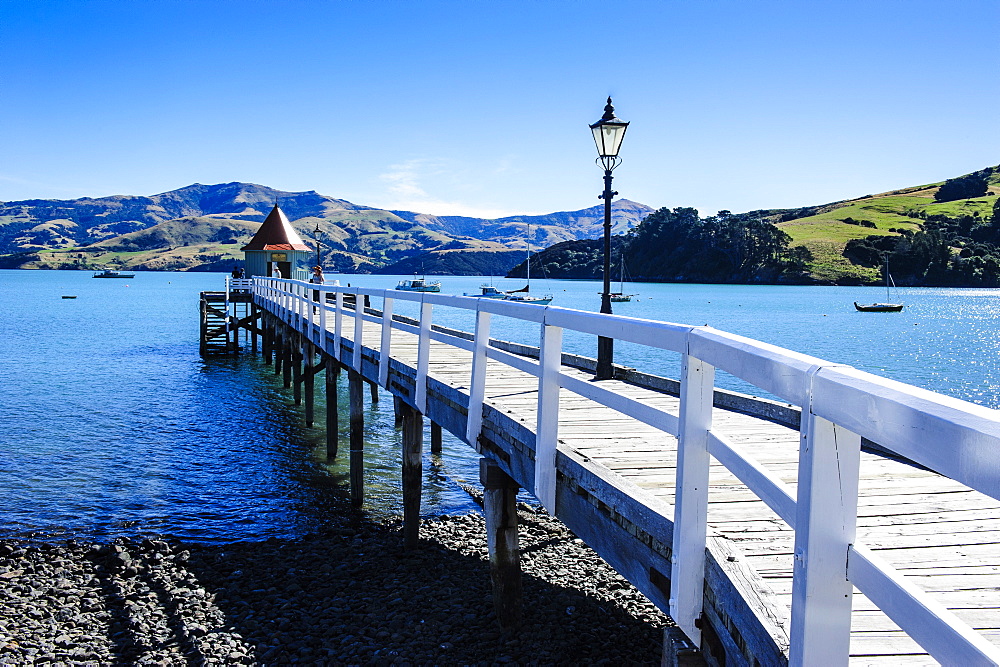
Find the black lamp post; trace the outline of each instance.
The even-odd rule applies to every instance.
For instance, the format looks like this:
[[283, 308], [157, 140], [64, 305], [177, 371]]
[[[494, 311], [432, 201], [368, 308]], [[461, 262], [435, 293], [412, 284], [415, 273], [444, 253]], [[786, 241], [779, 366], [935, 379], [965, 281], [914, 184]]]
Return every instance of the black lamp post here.
[[322, 267], [321, 260], [321, 252], [320, 233], [320, 229], [317, 221], [314, 231], [313, 229], [314, 238], [316, 245], [316, 261], [315, 265]]
[[[596, 163], [604, 169], [604, 192], [598, 197], [604, 200], [605, 207], [603, 245], [603, 287], [600, 313], [611, 314], [611, 206], [612, 198], [619, 193], [612, 190], [612, 172], [620, 163], [618, 153], [629, 123], [615, 117], [611, 98], [609, 97], [602, 118], [590, 126], [593, 133], [599, 156]], [[613, 379], [613, 338], [598, 336], [598, 359], [595, 380]]]

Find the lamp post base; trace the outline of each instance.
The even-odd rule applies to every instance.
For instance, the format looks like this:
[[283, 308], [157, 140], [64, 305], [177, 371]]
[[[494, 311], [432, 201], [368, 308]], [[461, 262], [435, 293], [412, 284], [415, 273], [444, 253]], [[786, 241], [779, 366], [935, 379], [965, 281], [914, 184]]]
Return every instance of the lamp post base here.
[[609, 337], [598, 336], [598, 359], [595, 380], [606, 380], [613, 379], [614, 375], [613, 366], [613, 351], [614, 339]]

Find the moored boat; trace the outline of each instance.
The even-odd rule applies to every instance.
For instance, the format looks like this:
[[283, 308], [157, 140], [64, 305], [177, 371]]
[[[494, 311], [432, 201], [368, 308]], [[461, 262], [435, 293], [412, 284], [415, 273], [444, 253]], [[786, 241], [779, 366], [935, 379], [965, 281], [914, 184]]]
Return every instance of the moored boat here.
[[633, 296], [637, 296], [637, 294], [624, 293], [625, 273], [626, 273], [624, 261], [624, 256], [623, 253], [620, 257], [620, 283], [618, 292], [609, 292], [610, 302], [630, 302]]
[[508, 295], [506, 300], [514, 302], [541, 305], [547, 305], [555, 298], [551, 295], [539, 296], [535, 296], [525, 293], [520, 293], [518, 294], [512, 294]]
[[413, 279], [405, 279], [400, 281], [394, 289], [402, 291], [427, 292], [441, 292], [441, 283], [436, 281], [434, 282], [429, 282], [424, 278], [418, 278], [414, 277]]
[[492, 285], [484, 284], [480, 286], [480, 293], [464, 293], [464, 296], [480, 298], [497, 299], [508, 299], [509, 295], [508, 293], [501, 290]]
[[92, 278], [134, 278], [136, 274], [108, 269], [103, 269], [105, 270], [98, 271], [93, 274]]
[[866, 304], [860, 304], [854, 301], [854, 305], [857, 310], [863, 312], [900, 312], [904, 306], [903, 304], [880, 303]]
[[885, 262], [884, 264], [885, 286], [887, 303], [858, 304], [855, 300], [854, 305], [857, 311], [864, 312], [899, 312], [903, 310], [905, 304], [888, 302], [890, 298], [890, 284], [892, 280], [889, 270], [888, 259], [888, 252], [884, 257]]

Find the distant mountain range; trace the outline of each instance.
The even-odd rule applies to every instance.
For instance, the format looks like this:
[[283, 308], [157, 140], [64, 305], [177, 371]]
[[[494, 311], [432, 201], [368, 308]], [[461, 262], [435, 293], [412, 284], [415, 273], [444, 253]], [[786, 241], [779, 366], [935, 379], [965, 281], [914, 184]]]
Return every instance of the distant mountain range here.
[[[594, 278], [600, 274], [599, 244], [573, 243], [602, 236], [603, 204], [581, 210], [490, 219], [434, 215], [365, 206], [313, 192], [287, 192], [259, 185], [235, 182], [215, 185], [197, 184], [157, 195], [0, 202], [0, 268], [123, 268], [153, 270], [229, 270], [276, 201], [305, 240], [312, 245], [318, 227], [324, 265], [337, 272], [356, 273], [488, 275], [523, 274], [529, 228], [533, 251], [561, 245], [541, 260], [541, 274]], [[943, 181], [799, 209], [768, 209], [735, 214], [723, 210], [713, 220], [771, 223], [787, 235], [787, 252], [803, 265], [795, 280], [833, 284], [877, 283], [882, 280], [877, 256], [891, 253], [895, 276], [908, 284], [1000, 285], [1000, 165]], [[668, 234], [656, 248], [643, 248], [649, 256], [641, 275], [650, 280], [698, 279], [707, 270], [718, 280], [740, 280], [736, 274], [715, 276], [708, 262], [687, 257], [701, 268], [671, 266], [665, 259], [678, 248], [679, 237]], [[623, 198], [613, 202], [613, 234], [620, 235], [635, 229], [654, 209]], [[721, 238], [707, 241], [704, 248], [732, 262], [733, 252]]]
[[[309, 244], [313, 244], [317, 227], [325, 265], [342, 272], [435, 273], [497, 274], [504, 273], [524, 258], [529, 227], [532, 248], [540, 249], [562, 241], [596, 237], [602, 233], [603, 204], [582, 210], [495, 219], [435, 215], [406, 211], [391, 211], [356, 204], [314, 192], [288, 192], [254, 184], [236, 182], [216, 185], [196, 184], [153, 196], [121, 195], [70, 200], [29, 200], [0, 203], [0, 268], [89, 268], [111, 266], [144, 270], [226, 270], [243, 257], [239, 249], [248, 241], [276, 201]], [[621, 198], [613, 203], [614, 233], [623, 233], [640, 222], [653, 208]]]

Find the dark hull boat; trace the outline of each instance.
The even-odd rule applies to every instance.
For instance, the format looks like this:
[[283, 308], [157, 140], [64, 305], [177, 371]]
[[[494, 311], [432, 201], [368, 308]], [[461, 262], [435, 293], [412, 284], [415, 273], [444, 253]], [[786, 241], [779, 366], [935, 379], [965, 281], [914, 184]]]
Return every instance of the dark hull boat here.
[[[903, 310], [905, 304], [891, 303], [883, 303], [861, 304], [854, 302], [854, 305], [857, 311], [866, 312], [899, 312]], [[886, 294], [887, 300], [890, 298], [890, 284], [892, 280], [889, 270], [888, 259], [888, 254], [886, 254], [884, 268]]]
[[904, 306], [903, 304], [876, 303], [872, 304], [859, 304], [854, 301], [854, 305], [857, 310], [863, 312], [901, 312]]

